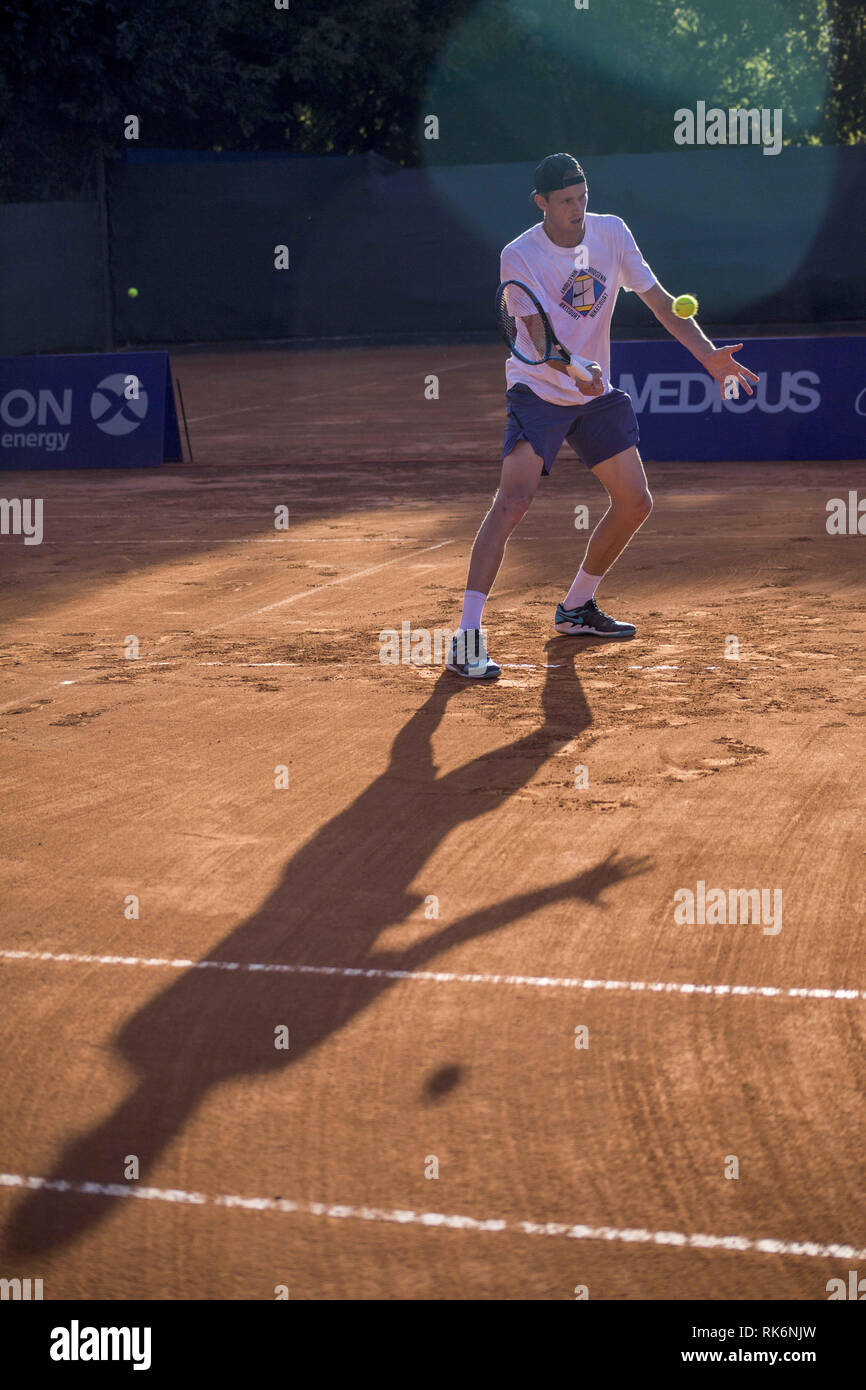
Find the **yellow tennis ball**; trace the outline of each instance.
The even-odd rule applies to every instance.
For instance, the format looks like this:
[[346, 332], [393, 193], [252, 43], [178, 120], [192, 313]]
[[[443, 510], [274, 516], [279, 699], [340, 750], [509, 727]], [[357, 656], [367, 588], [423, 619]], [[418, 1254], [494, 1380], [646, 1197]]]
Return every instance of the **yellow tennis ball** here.
[[138, 289], [134, 287], [130, 287], [127, 291], [128, 297], [133, 298], [138, 297]]
[[698, 309], [698, 301], [693, 295], [685, 294], [677, 297], [673, 302], [673, 310], [679, 317], [686, 318], [690, 318], [696, 314]]

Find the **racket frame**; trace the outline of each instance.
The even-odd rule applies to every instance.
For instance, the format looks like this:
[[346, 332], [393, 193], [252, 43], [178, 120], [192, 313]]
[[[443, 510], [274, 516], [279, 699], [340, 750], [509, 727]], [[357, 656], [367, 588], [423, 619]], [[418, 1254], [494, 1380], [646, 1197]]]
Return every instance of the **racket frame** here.
[[[541, 365], [552, 360], [561, 361], [568, 365], [573, 365], [571, 355], [557, 340], [547, 315], [534, 293], [522, 282], [511, 279], [501, 283], [497, 291], [495, 304], [497, 320], [502, 335], [507, 344], [512, 355], [528, 365]], [[530, 298], [542, 322], [546, 336], [546, 354], [540, 358], [528, 358], [518, 351], [500, 324], [500, 304], [503, 293], [509, 285], [513, 285], [521, 290]], [[586, 369], [575, 365], [574, 370], [581, 373]], [[591, 381], [591, 373], [585, 377], [585, 385]]]

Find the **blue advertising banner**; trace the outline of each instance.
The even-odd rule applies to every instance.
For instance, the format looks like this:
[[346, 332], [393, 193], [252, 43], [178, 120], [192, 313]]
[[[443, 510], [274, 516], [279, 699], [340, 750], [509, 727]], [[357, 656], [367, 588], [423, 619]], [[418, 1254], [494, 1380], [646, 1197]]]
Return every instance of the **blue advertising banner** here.
[[611, 383], [630, 394], [639, 421], [642, 458], [657, 461], [853, 460], [866, 458], [866, 338], [849, 336], [830, 338], [715, 338], [716, 346], [744, 342], [735, 359], [762, 377], [751, 398], [741, 389], [739, 399], [723, 400], [717, 384], [680, 344], [672, 341], [614, 342], [611, 346]]
[[106, 468], [159, 465], [163, 460], [180, 461], [182, 457], [168, 353], [160, 351], [1, 358], [0, 363], [0, 469]]

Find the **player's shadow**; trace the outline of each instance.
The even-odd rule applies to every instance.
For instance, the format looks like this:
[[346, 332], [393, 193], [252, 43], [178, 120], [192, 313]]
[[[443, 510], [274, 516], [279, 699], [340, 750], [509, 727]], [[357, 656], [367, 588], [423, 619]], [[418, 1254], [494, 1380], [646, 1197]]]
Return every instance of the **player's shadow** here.
[[[507, 700], [506, 691], [475, 687], [445, 672], [394, 740], [388, 767], [353, 803], [314, 834], [291, 858], [280, 883], [255, 913], [227, 936], [207, 957], [212, 963], [286, 963], [295, 966], [356, 968], [360, 971], [418, 971], [455, 947], [499, 929], [559, 900], [597, 905], [608, 888], [644, 870], [645, 862], [613, 854], [571, 875], [458, 916], [466, 869], [458, 858], [445, 882], [428, 885], [440, 896], [447, 921], [430, 923], [429, 934], [402, 948], [388, 950], [376, 944], [384, 929], [424, 918], [424, 895], [410, 890], [433, 853], [457, 826], [494, 811], [523, 787], [557, 751], [591, 727], [592, 717], [575, 671], [576, 648], [554, 638], [543, 683], [541, 723], [506, 746], [473, 757], [446, 775], [436, 776], [431, 741], [451, 702]], [[265, 1074], [290, 1067], [373, 1004], [395, 981], [377, 974], [261, 973], [212, 966], [187, 969], [129, 1019], [115, 1039], [119, 1053], [139, 1077], [138, 1084], [100, 1124], [67, 1144], [53, 1168], [56, 1180], [125, 1186], [123, 1167], [127, 1155], [138, 1156], [140, 1179], [146, 1179], [160, 1153], [177, 1136], [188, 1116], [213, 1087], [245, 1075]], [[63, 1245], [97, 1222], [115, 1205], [111, 1195], [74, 1196], [45, 1189], [29, 1192], [13, 1212], [7, 1232], [13, 1251], [31, 1253]], [[275, 1048], [275, 1027], [289, 1028], [289, 1051]], [[551, 848], [551, 879], [562, 859]], [[482, 885], [485, 896], [496, 896], [495, 880]], [[486, 832], [492, 837], [502, 833], [493, 821]]]

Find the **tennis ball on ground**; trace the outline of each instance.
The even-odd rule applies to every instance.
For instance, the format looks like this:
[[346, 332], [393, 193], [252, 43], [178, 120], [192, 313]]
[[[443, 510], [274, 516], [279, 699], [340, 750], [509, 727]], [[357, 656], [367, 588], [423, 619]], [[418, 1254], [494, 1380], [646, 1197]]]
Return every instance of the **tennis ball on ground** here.
[[134, 287], [129, 287], [127, 291], [128, 297], [134, 298], [138, 297], [138, 289]]
[[696, 314], [698, 309], [698, 301], [693, 295], [685, 294], [677, 297], [673, 302], [673, 310], [679, 317], [686, 318], [690, 318]]

